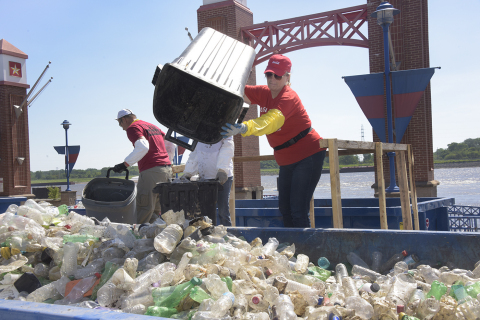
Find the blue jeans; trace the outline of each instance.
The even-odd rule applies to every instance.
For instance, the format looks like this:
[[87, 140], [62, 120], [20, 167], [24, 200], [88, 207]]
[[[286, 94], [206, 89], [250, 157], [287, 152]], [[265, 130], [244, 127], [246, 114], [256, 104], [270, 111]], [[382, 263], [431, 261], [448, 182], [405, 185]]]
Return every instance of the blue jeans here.
[[278, 186], [279, 196], [279, 209], [283, 217], [283, 222], [285, 227], [302, 228], [310, 228], [309, 212], [310, 206], [310, 201], [320, 178], [326, 151], [320, 151], [302, 160], [292, 164], [284, 166], [280, 166]]
[[231, 221], [229, 209], [229, 200], [231, 188], [233, 180], [233, 177], [229, 177], [225, 183], [219, 188], [218, 193], [217, 204], [219, 219], [221, 221], [217, 221], [217, 225], [232, 226]]

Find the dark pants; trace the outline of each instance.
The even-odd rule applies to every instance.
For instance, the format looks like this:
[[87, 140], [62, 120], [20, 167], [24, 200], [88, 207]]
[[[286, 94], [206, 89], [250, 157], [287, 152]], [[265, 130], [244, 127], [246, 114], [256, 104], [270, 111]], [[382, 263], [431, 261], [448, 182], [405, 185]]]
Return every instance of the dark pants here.
[[217, 205], [220, 221], [216, 221], [218, 225], [231, 226], [231, 221], [229, 209], [229, 200], [231, 188], [233, 180], [233, 177], [229, 177], [226, 182], [222, 185], [222, 189], [219, 188], [218, 192]]
[[280, 166], [278, 186], [279, 196], [279, 209], [283, 217], [284, 226], [298, 228], [310, 228], [309, 212], [310, 206], [310, 201], [320, 178], [326, 151], [320, 151], [298, 162], [284, 166]]

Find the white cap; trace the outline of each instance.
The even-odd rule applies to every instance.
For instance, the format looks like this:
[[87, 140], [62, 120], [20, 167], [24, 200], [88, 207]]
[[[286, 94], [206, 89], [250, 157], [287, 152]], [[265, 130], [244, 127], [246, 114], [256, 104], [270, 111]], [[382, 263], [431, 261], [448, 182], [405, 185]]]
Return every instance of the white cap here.
[[119, 111], [116, 119], [114, 120], [117, 120], [123, 117], [134, 113], [129, 109], [123, 109]]

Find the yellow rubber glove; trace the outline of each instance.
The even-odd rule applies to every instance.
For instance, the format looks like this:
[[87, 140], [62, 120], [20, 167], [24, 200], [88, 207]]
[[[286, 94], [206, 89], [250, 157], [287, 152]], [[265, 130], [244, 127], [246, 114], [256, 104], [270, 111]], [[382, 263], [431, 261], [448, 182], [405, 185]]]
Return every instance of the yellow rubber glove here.
[[267, 112], [258, 118], [242, 122], [247, 126], [247, 132], [241, 136], [248, 136], [253, 135], [260, 136], [268, 134], [275, 132], [282, 127], [285, 121], [285, 118], [280, 110], [276, 109], [271, 109]]

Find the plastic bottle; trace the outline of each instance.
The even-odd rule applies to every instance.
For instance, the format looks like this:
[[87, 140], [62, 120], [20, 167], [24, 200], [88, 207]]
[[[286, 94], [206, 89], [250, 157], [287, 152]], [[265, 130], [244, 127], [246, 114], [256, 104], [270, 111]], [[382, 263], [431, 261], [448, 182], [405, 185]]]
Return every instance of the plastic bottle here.
[[428, 299], [423, 300], [425, 301], [421, 301], [417, 310], [417, 316], [421, 319], [430, 319], [439, 311], [440, 307], [440, 302], [438, 301], [434, 298], [430, 298]]
[[354, 275], [358, 275], [364, 277], [368, 277], [371, 281], [375, 281], [381, 274], [378, 273], [372, 270], [364, 268], [364, 267], [358, 265], [354, 265], [352, 269], [352, 274]]
[[39, 288], [31, 293], [27, 296], [27, 301], [34, 302], [42, 302], [50, 298], [54, 297], [57, 293], [58, 292], [56, 286], [65, 287], [68, 282], [71, 280], [66, 277], [62, 277], [61, 279], [57, 280]]
[[63, 242], [64, 244], [68, 242], [76, 243], [77, 242], [82, 243], [86, 241], [90, 241], [91, 240], [96, 242], [100, 240], [96, 237], [90, 235], [70, 234], [68, 235], [64, 235], [63, 238]]
[[318, 267], [319, 267], [326, 270], [330, 267], [330, 263], [328, 259], [325, 257], [320, 257], [317, 262]]
[[425, 267], [421, 268], [419, 272], [420, 274], [424, 279], [426, 283], [430, 284], [434, 283], [432, 282], [439, 279], [439, 271], [436, 269], [432, 268], [429, 266], [423, 266]]
[[242, 294], [236, 294], [234, 304], [233, 309], [234, 307], [233, 315], [234, 319], [241, 319], [244, 314], [245, 314], [247, 310], [248, 304], [247, 298]]
[[459, 310], [467, 320], [477, 320], [480, 313], [480, 303], [477, 301], [479, 300], [471, 299], [457, 307], [457, 310]]
[[235, 300], [235, 296], [230, 292], [227, 292], [222, 295], [219, 299], [215, 301], [211, 308], [211, 312], [213, 317], [218, 317], [218, 318], [222, 317], [227, 314], [227, 313], [233, 305]]
[[369, 269], [371, 269], [370, 268], [366, 262], [359, 256], [355, 253], [353, 252], [349, 252], [347, 256], [347, 259], [349, 263], [353, 266], [358, 265], [364, 268]]
[[386, 300], [391, 302], [397, 305], [406, 305], [412, 295], [416, 289], [417, 285], [413, 276], [410, 272], [408, 273], [404, 273], [397, 276], [388, 294], [387, 295]]
[[468, 295], [465, 288], [461, 282], [460, 282], [451, 286], [450, 291], [450, 295], [456, 299], [459, 305], [465, 302], [468, 296]]
[[421, 301], [425, 300], [425, 295], [422, 289], [421, 289], [417, 287], [412, 296], [409, 300], [407, 305], [406, 306], [406, 312], [409, 314], [415, 314], [418, 307]]
[[398, 320], [421, 320], [413, 316], [409, 316], [402, 312], [401, 312], [398, 317]]
[[165, 281], [168, 279], [166, 275], [168, 272], [168, 276], [171, 276], [169, 284], [173, 278], [175, 267], [173, 263], [165, 262], [145, 272], [136, 278], [132, 290], [133, 292], [137, 292], [142, 290], [161, 280]]
[[183, 235], [183, 230], [179, 225], [175, 224], [171, 224], [166, 227], [162, 232], [155, 237], [154, 244], [155, 249], [160, 252], [164, 254], [171, 254], [180, 240]]
[[157, 306], [164, 307], [175, 308], [185, 296], [187, 296], [194, 287], [202, 284], [202, 280], [198, 278], [194, 278], [189, 281], [185, 283], [178, 285], [170, 295], [166, 298], [156, 304]]
[[374, 310], [371, 304], [359, 296], [350, 296], [345, 298], [345, 308], [352, 309], [356, 310], [355, 311], [355, 315], [357, 315], [365, 319], [369, 319], [373, 317], [374, 313]]
[[145, 305], [141, 304], [138, 304], [130, 307], [122, 308], [122, 312], [126, 313], [139, 314], [144, 315], [147, 309]]
[[294, 267], [295, 271], [302, 274], [306, 272], [308, 267], [309, 261], [309, 257], [306, 255], [302, 254], [298, 254], [296, 263], [295, 263]]
[[372, 254], [372, 261], [371, 270], [372, 270], [378, 273], [381, 265], [382, 259], [382, 253], [378, 251], [374, 251]]
[[136, 273], [138, 266], [138, 260], [135, 258], [127, 258], [124, 263], [124, 266], [123, 266], [128, 275], [133, 279], [137, 278], [136, 277]]
[[268, 242], [263, 246], [262, 251], [263, 254], [268, 256], [273, 255], [273, 254], [279, 245], [279, 241], [276, 238], [272, 237], [273, 238], [269, 238]]
[[97, 279], [97, 277], [95, 276], [91, 276], [83, 279], [78, 282], [72, 289], [68, 295], [62, 300], [66, 304], [70, 304], [79, 302], [82, 299], [84, 294], [91, 289]]
[[280, 294], [274, 306], [275, 306], [277, 317], [278, 315], [278, 320], [296, 320], [297, 316], [294, 311], [294, 306], [289, 296], [288, 295]]
[[65, 222], [71, 227], [70, 232], [75, 233], [79, 230], [86, 225], [94, 226], [95, 224], [93, 220], [85, 216], [78, 214], [74, 211], [70, 211]]
[[106, 283], [99, 289], [97, 293], [97, 297], [96, 301], [103, 307], [109, 307], [113, 306], [113, 304], [117, 302], [117, 301], [123, 293], [123, 290], [117, 288], [115, 284], [110, 280]]
[[405, 250], [400, 253], [398, 253], [394, 255], [386, 262], [381, 266], [379, 270], [381, 274], [383, 274], [393, 268], [396, 263], [403, 260], [407, 255], [407, 253]]
[[175, 290], [176, 286], [165, 286], [167, 287], [153, 288], [152, 292], [151, 292], [154, 303], [154, 304], [158, 306], [158, 302], [159, 303], [170, 295]]
[[68, 243], [64, 244], [63, 258], [62, 271], [63, 269], [62, 275], [69, 276], [74, 275], [77, 269], [77, 262], [78, 246], [74, 243], [70, 242], [66, 242]]
[[261, 294], [254, 294], [249, 301], [249, 306], [254, 310], [258, 312], [264, 312], [268, 309], [269, 305], [269, 303], [265, 300]]
[[153, 291], [158, 289], [156, 288], [151, 287], [137, 293], [133, 293], [127, 296], [123, 299], [122, 300], [121, 309], [129, 308], [134, 306], [140, 304], [146, 307], [154, 305], [153, 295]]
[[34, 272], [33, 273], [38, 277], [40, 277], [47, 278], [49, 274], [49, 268], [46, 264], [42, 263], [37, 263], [34, 268]]
[[173, 283], [176, 283], [184, 278], [184, 271], [186, 266], [192, 258], [193, 256], [191, 252], [187, 252], [183, 254], [182, 258], [179, 263], [175, 271], [175, 273], [173, 279]]
[[380, 286], [376, 283], [365, 283], [359, 288], [359, 292], [365, 292], [372, 293], [370, 294], [376, 293], [380, 290]]
[[169, 318], [174, 314], [178, 313], [178, 311], [174, 308], [165, 307], [155, 306], [151, 306], [149, 307], [148, 307], [146, 312], [145, 315], [154, 316], [158, 317]]
[[428, 293], [427, 292], [426, 298], [429, 298], [433, 297], [437, 300], [440, 301], [442, 296], [447, 292], [447, 287], [442, 283], [436, 280], [432, 282], [431, 289]]
[[229, 292], [228, 288], [225, 282], [223, 282], [219, 276], [214, 274], [211, 274], [207, 276], [207, 277], [204, 281], [207, 289], [210, 293], [213, 299], [217, 299], [221, 297], [224, 293]]
[[340, 263], [336, 265], [335, 270], [336, 273], [335, 276], [337, 283], [342, 284], [342, 278], [347, 277], [348, 277], [348, 272], [345, 265], [341, 263]]
[[355, 285], [355, 284], [354, 280], [350, 277], [345, 277], [343, 278], [342, 279], [342, 285], [344, 292], [346, 298], [355, 296], [358, 297], [359, 297], [359, 293]]
[[414, 265], [420, 261], [420, 260], [416, 254], [411, 254], [407, 256], [406, 256], [403, 261], [407, 264], [410, 269], [413, 265]]
[[190, 293], [190, 297], [195, 301], [199, 303], [206, 299], [211, 299], [211, 296], [207, 293], [199, 286], [195, 286], [191, 291]]
[[92, 300], [96, 300], [98, 290], [112, 277], [115, 272], [119, 267], [119, 266], [111, 262], [106, 262], [104, 271], [103, 272], [101, 276], [99, 284], [95, 287], [94, 288], [92, 295]]
[[[465, 287], [466, 291], [468, 295], [475, 299], [480, 293], [480, 281], [476, 282], [473, 283], [473, 284], [466, 286]], [[477, 280], [479, 280], [478, 278]]]
[[397, 275], [405, 272], [408, 271], [408, 265], [404, 261], [400, 261], [396, 263], [394, 267], [394, 275]]

